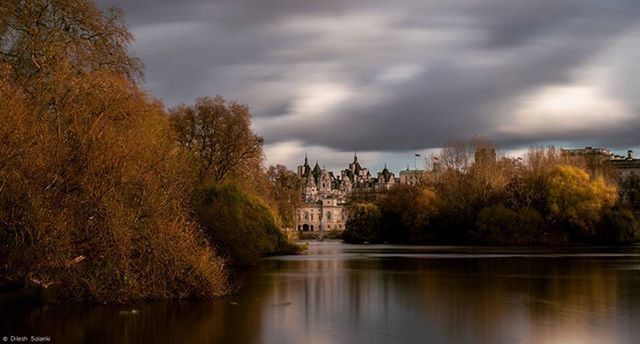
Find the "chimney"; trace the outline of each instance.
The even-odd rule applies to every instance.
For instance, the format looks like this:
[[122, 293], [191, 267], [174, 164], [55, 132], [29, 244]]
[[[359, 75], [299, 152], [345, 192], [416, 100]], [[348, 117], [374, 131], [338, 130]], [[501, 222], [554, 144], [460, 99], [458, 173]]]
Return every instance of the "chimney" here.
[[632, 160], [633, 158], [633, 152], [632, 150], [628, 150], [627, 155], [628, 160]]

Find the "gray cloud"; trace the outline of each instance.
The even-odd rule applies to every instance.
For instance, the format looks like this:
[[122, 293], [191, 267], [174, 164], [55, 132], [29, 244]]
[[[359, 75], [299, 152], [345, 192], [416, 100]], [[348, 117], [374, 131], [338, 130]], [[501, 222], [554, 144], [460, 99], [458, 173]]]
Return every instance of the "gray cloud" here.
[[[632, 0], [510, 0], [453, 0], [351, 1], [245, 0], [223, 1], [187, 0], [143, 1], [101, 0], [103, 6], [114, 4], [122, 7], [138, 40], [133, 48], [146, 64], [147, 88], [169, 106], [201, 96], [218, 94], [250, 104], [256, 117], [255, 129], [265, 138], [268, 145], [280, 147], [279, 156], [283, 156], [283, 143], [294, 142], [299, 146], [322, 147], [335, 152], [349, 152], [355, 149], [371, 152], [402, 152], [439, 147], [449, 140], [485, 134], [510, 149], [550, 142], [601, 144], [620, 149], [638, 145], [640, 86], [635, 68], [640, 40], [640, 3]], [[610, 116], [610, 122], [600, 121], [597, 116]]]

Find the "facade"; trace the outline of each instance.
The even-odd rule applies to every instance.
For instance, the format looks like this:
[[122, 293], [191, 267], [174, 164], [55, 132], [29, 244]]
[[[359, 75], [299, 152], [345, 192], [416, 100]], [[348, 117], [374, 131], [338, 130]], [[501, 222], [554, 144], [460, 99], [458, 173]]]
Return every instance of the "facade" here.
[[426, 171], [424, 170], [416, 169], [410, 170], [408, 166], [406, 170], [400, 171], [399, 176], [400, 174], [399, 183], [407, 185], [415, 185], [421, 182], [426, 175]]
[[574, 156], [593, 157], [598, 157], [604, 160], [608, 160], [615, 156], [609, 149], [601, 148], [596, 148], [588, 146], [584, 148], [570, 149], [562, 149], [562, 154]]
[[296, 211], [296, 228], [300, 231], [313, 231], [344, 230], [348, 218], [347, 205], [350, 195], [355, 192], [378, 192], [387, 190], [400, 181], [385, 165], [384, 169], [374, 177], [369, 170], [359, 163], [357, 155], [354, 155], [354, 160], [337, 176], [332, 172], [320, 167], [318, 161], [312, 169], [308, 162], [308, 158], [306, 155], [303, 165], [298, 166], [297, 173], [302, 182], [301, 196], [304, 204]]
[[627, 178], [633, 176], [640, 176], [640, 159], [634, 158], [632, 150], [628, 150], [626, 156], [613, 154], [611, 150], [603, 148], [584, 147], [586, 148], [574, 149], [563, 149], [562, 153], [567, 155], [580, 156], [587, 158], [594, 158], [600, 161], [608, 161], [616, 170], [620, 178]]
[[634, 159], [632, 150], [628, 150], [626, 157], [622, 156], [614, 155], [610, 162], [617, 172], [619, 177], [623, 179], [629, 177], [636, 176], [640, 177], [640, 159]]
[[315, 202], [305, 202], [305, 204], [297, 210], [296, 216], [297, 228], [298, 231], [319, 231], [344, 230], [348, 218], [347, 209], [344, 204], [338, 204], [337, 200], [332, 198], [328, 198]]

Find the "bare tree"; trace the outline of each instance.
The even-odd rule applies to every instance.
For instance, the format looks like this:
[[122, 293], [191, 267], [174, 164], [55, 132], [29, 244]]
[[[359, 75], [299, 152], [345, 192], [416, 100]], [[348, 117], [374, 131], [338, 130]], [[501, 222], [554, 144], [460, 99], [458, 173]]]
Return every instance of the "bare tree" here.
[[218, 96], [214, 98], [206, 97], [197, 99], [195, 105], [191, 106], [181, 105], [171, 110], [171, 123], [177, 135], [177, 141], [188, 153], [193, 159], [196, 168], [195, 172], [199, 183], [205, 183], [209, 182], [218, 183], [224, 180], [231, 173], [238, 172], [248, 164], [260, 165], [262, 160], [262, 148], [263, 140], [251, 130], [251, 115], [247, 106], [238, 103], [225, 101], [222, 97]]

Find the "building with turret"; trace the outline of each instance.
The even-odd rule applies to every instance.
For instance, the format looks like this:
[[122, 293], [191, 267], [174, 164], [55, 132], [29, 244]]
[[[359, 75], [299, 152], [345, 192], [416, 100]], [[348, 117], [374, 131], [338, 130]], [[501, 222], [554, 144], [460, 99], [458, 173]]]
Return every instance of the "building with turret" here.
[[385, 165], [384, 169], [374, 177], [369, 170], [361, 165], [356, 153], [352, 161], [337, 177], [317, 162], [312, 168], [306, 155], [303, 164], [297, 167], [297, 173], [302, 182], [301, 193], [303, 204], [297, 211], [296, 216], [297, 223], [296, 227], [300, 231], [344, 230], [348, 216], [346, 206], [351, 195], [355, 192], [372, 193], [387, 190], [400, 181]]

